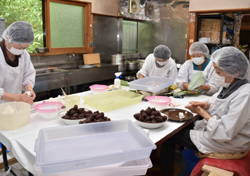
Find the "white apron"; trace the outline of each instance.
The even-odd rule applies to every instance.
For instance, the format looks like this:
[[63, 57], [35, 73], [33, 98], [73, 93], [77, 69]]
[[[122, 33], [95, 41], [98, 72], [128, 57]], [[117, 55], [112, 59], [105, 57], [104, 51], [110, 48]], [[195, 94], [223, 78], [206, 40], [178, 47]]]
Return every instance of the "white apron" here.
[[[4, 67], [4, 70], [0, 70], [2, 71], [0, 72], [4, 74], [0, 76], [3, 77], [3, 83], [1, 87], [2, 89], [3, 87], [4, 91], [9, 93], [16, 94], [21, 94], [22, 92], [23, 71], [24, 60], [19, 58], [18, 65], [17, 67], [12, 67], [7, 64], [5, 60], [5, 58], [1, 49], [0, 50], [0, 63], [2, 63]], [[0, 104], [3, 103], [5, 103], [7, 101], [1, 100], [0, 99]]]

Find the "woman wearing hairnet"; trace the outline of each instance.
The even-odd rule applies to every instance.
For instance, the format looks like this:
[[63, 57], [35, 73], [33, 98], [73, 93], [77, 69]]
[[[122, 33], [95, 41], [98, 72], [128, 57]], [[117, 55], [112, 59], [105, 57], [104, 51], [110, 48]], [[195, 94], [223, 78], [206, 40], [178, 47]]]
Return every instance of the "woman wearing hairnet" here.
[[[36, 73], [30, 59], [30, 56], [26, 50], [29, 45], [34, 39], [34, 35], [32, 27], [29, 22], [22, 21], [18, 21], [13, 23], [4, 31], [2, 36], [5, 39], [0, 42], [0, 76], [0, 103], [3, 103], [7, 101], [15, 101], [24, 102], [32, 104], [35, 97], [36, 96], [33, 90], [33, 87], [35, 83], [35, 75]], [[22, 94], [22, 91], [29, 91], [29, 93]]]
[[[175, 61], [171, 58], [171, 51], [167, 46], [163, 45], [159, 45], [154, 49], [154, 53], [147, 56], [147, 58], [146, 58], [142, 68], [137, 72], [137, 76], [139, 79], [142, 78], [149, 76], [157, 76], [162, 77], [171, 78], [175, 79], [177, 76], [177, 69]], [[140, 92], [146, 96], [146, 97], [152, 95], [152, 93], [143, 91]], [[166, 92], [167, 92], [167, 89], [165, 89], [158, 92], [156, 92], [156, 95]]]
[[171, 51], [167, 46], [163, 45], [159, 45], [154, 49], [154, 53], [153, 54], [149, 54], [145, 60], [145, 63], [144, 63], [142, 68], [137, 72], [137, 76], [139, 79], [142, 78], [149, 76], [157, 76], [161, 77], [174, 78], [174, 80], [177, 76], [177, 69], [175, 61], [171, 58]]
[[248, 80], [250, 71], [250, 65], [248, 60], [244, 54], [241, 51], [234, 47], [225, 47], [214, 52], [211, 58], [213, 66], [215, 69], [215, 79], [216, 83], [220, 88], [218, 92], [213, 95], [213, 96], [202, 102], [193, 101], [188, 103], [190, 104], [185, 107], [198, 114], [204, 119], [196, 122], [194, 127], [190, 126], [182, 130], [168, 140], [163, 143], [162, 151], [161, 155], [162, 171], [165, 175], [173, 175], [173, 165], [175, 150], [175, 144], [186, 147], [193, 150], [199, 151], [206, 154], [214, 152], [218, 152], [235, 153], [247, 151], [250, 149], [250, 132], [249, 128], [250, 124], [250, 85]]
[[176, 79], [177, 86], [183, 89], [189, 90], [188, 86], [190, 85], [191, 79], [194, 74], [198, 72], [202, 72], [204, 76], [205, 82], [205, 84], [197, 88], [199, 91], [200, 89], [202, 94], [212, 95], [218, 91], [218, 87], [215, 83], [213, 79], [214, 73], [214, 69], [212, 64], [209, 59], [205, 57], [209, 55], [209, 50], [205, 44], [200, 42], [195, 42], [190, 46], [189, 53], [191, 56], [191, 60], [187, 60], [181, 67], [179, 71], [178, 75]]

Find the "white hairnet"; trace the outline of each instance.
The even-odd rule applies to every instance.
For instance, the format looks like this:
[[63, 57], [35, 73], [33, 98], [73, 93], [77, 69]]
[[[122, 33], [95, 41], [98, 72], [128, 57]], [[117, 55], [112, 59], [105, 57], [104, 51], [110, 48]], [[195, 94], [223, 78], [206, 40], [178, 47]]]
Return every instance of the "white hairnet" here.
[[230, 46], [231, 47], [224, 47], [214, 52], [211, 57], [211, 60], [216, 63], [218, 67], [230, 76], [235, 78], [242, 79], [248, 79], [250, 75], [250, 65], [248, 60], [244, 54], [238, 49], [234, 47]]
[[163, 45], [158, 45], [160, 46], [155, 47], [154, 52], [154, 54], [153, 52], [155, 58], [160, 59], [169, 59], [171, 56], [171, 51], [167, 46]]
[[196, 53], [200, 53], [205, 55], [206, 56], [210, 55], [209, 54], [209, 50], [207, 46], [203, 43], [199, 42], [195, 42], [190, 46], [189, 50], [189, 54], [191, 55]]
[[30, 23], [26, 21], [19, 21], [12, 23], [3, 33], [2, 37], [6, 40], [7, 40], [12, 43], [29, 44], [33, 42], [34, 38], [34, 33], [32, 27]]

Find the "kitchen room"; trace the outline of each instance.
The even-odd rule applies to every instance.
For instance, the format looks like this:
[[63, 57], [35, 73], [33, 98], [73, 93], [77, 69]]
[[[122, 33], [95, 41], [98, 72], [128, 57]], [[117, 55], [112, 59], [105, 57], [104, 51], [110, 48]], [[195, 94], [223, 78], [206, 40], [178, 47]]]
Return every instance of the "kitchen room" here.
[[[35, 77], [31, 79], [31, 88], [21, 88], [20, 93], [10, 92], [20, 79], [15, 77], [9, 78], [7, 73], [14, 68], [18, 68], [18, 61], [16, 66], [5, 65], [2, 69], [3, 78], [1, 94], [3, 102], [1, 122], [0, 139], [2, 143], [2, 156], [6, 157], [6, 148], [10, 152], [7, 156], [18, 164], [26, 174], [35, 175], [99, 175], [166, 175], [164, 168], [169, 168], [173, 175], [187, 175], [205, 172], [206, 163], [199, 167], [201, 161], [193, 151], [199, 151], [204, 154], [203, 150], [176, 143], [174, 150], [177, 156], [165, 157], [168, 142], [190, 126], [198, 118], [206, 122], [218, 116], [218, 125], [225, 126], [224, 132], [230, 129], [223, 122], [219, 122], [221, 115], [215, 115], [207, 109], [208, 104], [201, 106], [203, 110], [207, 110], [209, 114], [192, 109], [198, 106], [189, 102], [198, 101], [204, 101], [218, 92], [220, 87], [224, 87], [233, 84], [237, 79], [245, 85], [249, 85], [242, 80], [248, 80], [248, 67], [238, 69], [241, 71], [245, 69], [245, 75], [232, 75], [238, 68], [227, 68], [220, 65], [218, 59], [223, 59], [224, 52], [211, 55], [218, 50], [229, 49], [233, 46], [243, 53], [242, 58], [248, 61], [245, 65], [249, 64], [248, 16], [250, 2], [243, 0], [236, 3], [232, 0], [228, 3], [191, 0], [187, 1], [169, 0], [152, 1], [142, 0], [75, 0], [69, 1], [51, 0], [33, 1], [27, 3], [20, 1], [4, 1], [0, 3], [0, 32], [5, 49], [1, 57], [5, 58], [21, 54], [13, 54], [11, 48], [17, 49], [15, 43], [21, 45], [20, 51], [28, 44], [25, 53], [29, 54]], [[107, 148], [112, 148], [106, 152], [96, 146], [106, 144], [101, 140], [99, 144], [95, 139], [85, 150], [93, 154], [88, 156], [74, 148], [70, 149], [71, 145], [67, 140], [71, 140], [75, 135], [67, 136], [63, 131], [72, 130], [72, 124], [79, 127], [75, 130], [94, 128], [103, 129], [107, 139]], [[11, 36], [9, 32], [15, 21], [28, 21], [33, 28], [34, 38], [31, 42], [24, 42], [20, 40], [10, 41]], [[124, 130], [123, 124], [132, 125], [135, 131], [131, 134], [130, 128], [124, 129], [136, 142], [136, 147], [121, 142], [125, 147], [115, 144], [117, 134], [121, 135], [120, 130]], [[56, 134], [57, 130], [62, 131], [60, 135], [53, 136], [54, 147], [58, 155], [45, 155], [44, 150], [49, 148], [38, 150], [38, 148], [46, 146], [46, 133]], [[31, 100], [27, 100], [32, 106], [9, 104], [7, 102], [21, 102], [17, 97], [30, 96]], [[211, 165], [218, 169], [231, 171], [238, 175], [241, 171], [229, 169], [220, 165]], [[73, 167], [74, 160], [87, 162], [86, 166]], [[13, 129], [6, 119], [10, 120], [9, 116], [19, 123]], [[224, 71], [217, 83], [213, 78], [217, 73], [218, 69]], [[8, 172], [7, 160], [3, 159], [1, 171]], [[229, 154], [243, 152], [243, 149], [235, 150], [224, 150]], [[56, 166], [60, 159], [64, 160], [64, 169]], [[139, 154], [145, 149], [144, 143], [150, 148], [146, 155]], [[82, 139], [83, 143], [79, 144], [79, 148], [83, 147], [85, 138], [79, 134], [77, 139]], [[61, 138], [67, 145], [56, 143], [56, 137]], [[44, 140], [40, 147], [34, 148], [37, 140]], [[171, 158], [173, 162], [167, 165], [163, 158]], [[238, 108], [247, 106], [242, 98]], [[94, 130], [92, 135], [105, 138]], [[204, 153], [220, 152], [214, 148]], [[244, 130], [245, 125], [240, 125], [238, 132]], [[18, 119], [19, 113], [25, 111], [23, 117]], [[243, 118], [246, 112], [239, 113], [239, 118]], [[194, 147], [196, 143], [191, 135], [191, 142]], [[19, 171], [14, 165], [11, 172]], [[112, 131], [104, 130], [106, 124]], [[94, 147], [98, 157], [91, 152]], [[134, 150], [138, 152], [134, 156], [130, 153]], [[226, 111], [231, 111], [225, 102]], [[103, 126], [99, 123], [91, 123], [106, 121]], [[244, 152], [249, 149], [243, 144]], [[106, 156], [111, 157], [112, 153], [113, 159], [108, 160]], [[34, 164], [39, 164], [38, 168], [33, 168]], [[197, 158], [192, 161], [189, 155]], [[66, 153], [62, 158], [57, 156]], [[71, 163], [69, 155], [74, 159]], [[49, 162], [41, 164], [42, 160]], [[231, 89], [229, 95], [234, 94]], [[214, 168], [209, 172], [216, 172]], [[213, 139], [210, 135], [207, 140]], [[46, 158], [37, 158], [42, 155]], [[116, 130], [112, 125], [118, 126]], [[230, 59], [225, 61], [230, 64]], [[243, 63], [235, 61], [231, 63]], [[47, 170], [43, 164], [49, 167]], [[231, 96], [226, 96], [223, 100]], [[224, 81], [223, 85], [219, 84]]]

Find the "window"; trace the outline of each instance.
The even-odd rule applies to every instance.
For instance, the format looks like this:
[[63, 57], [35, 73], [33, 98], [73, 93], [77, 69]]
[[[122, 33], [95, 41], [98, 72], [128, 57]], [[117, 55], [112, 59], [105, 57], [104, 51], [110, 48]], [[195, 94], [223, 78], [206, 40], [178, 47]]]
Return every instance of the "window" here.
[[137, 53], [138, 51], [138, 22], [123, 20], [123, 34], [122, 49], [122, 53]]
[[44, 46], [43, 41], [43, 29], [42, 8], [42, 1], [40, 0], [16, 0], [12, 1], [8, 0], [1, 0], [0, 3], [0, 18], [5, 18], [6, 24], [6, 28], [11, 24], [16, 21], [27, 21], [32, 25], [34, 32], [34, 37], [35, 35], [34, 42], [27, 48], [28, 52], [32, 53], [36, 52], [35, 48]]
[[46, 42], [48, 49], [49, 47], [49, 52], [56, 53], [61, 53], [61, 54], [69, 52], [74, 53], [86, 53], [90, 52], [93, 47], [91, 49], [90, 43], [92, 40], [92, 22], [93, 18], [90, 12], [90, 4], [85, 3], [73, 2], [58, 0], [45, 0], [45, 10], [46, 14], [45, 19], [47, 19], [46, 24]]
[[7, 27], [13, 22], [22, 20], [30, 22], [33, 28], [35, 36], [35, 40], [29, 47], [27, 50], [31, 53], [35, 53], [36, 52], [35, 48], [45, 46], [50, 50], [48, 55], [53, 54], [85, 53], [89, 53], [93, 52], [93, 48], [91, 44], [90, 44], [93, 40], [93, 32], [92, 26], [93, 20], [93, 16], [91, 13], [91, 3], [84, 3], [79, 0], [70, 1], [64, 0], [13, 0], [15, 1], [7, 0], [0, 0], [0, 18], [5, 18]]
[[84, 47], [84, 7], [82, 6], [73, 5], [54, 2], [50, 2], [50, 21], [51, 43], [51, 48], [55, 48], [74, 47]]

